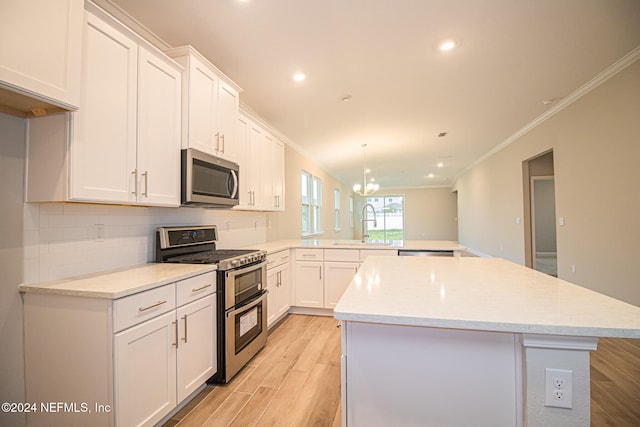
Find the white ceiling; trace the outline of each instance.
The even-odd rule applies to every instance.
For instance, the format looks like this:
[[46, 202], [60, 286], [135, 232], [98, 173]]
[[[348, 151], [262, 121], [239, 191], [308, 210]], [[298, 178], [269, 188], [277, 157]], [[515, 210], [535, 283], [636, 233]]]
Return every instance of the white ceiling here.
[[[349, 185], [362, 180], [362, 143], [367, 143], [367, 165], [381, 187], [409, 187], [450, 185], [457, 174], [553, 106], [543, 104], [543, 100], [562, 100], [640, 44], [640, 0], [244, 0], [111, 0], [172, 46], [191, 44], [244, 89], [240, 99], [341, 181]], [[444, 39], [454, 39], [458, 47], [446, 54], [437, 48]], [[308, 76], [306, 80], [296, 84], [291, 76], [300, 70]], [[350, 102], [340, 101], [346, 94], [353, 96]], [[439, 132], [448, 132], [445, 138], [438, 138]]]

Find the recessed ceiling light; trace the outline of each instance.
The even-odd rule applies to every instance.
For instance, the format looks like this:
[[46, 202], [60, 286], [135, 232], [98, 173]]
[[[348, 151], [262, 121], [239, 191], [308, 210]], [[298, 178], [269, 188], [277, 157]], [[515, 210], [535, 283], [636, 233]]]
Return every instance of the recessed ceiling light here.
[[455, 41], [451, 40], [447, 40], [447, 41], [442, 42], [439, 47], [440, 50], [443, 51], [449, 51], [453, 49], [456, 46]]
[[293, 80], [298, 82], [302, 81], [306, 79], [306, 75], [303, 73], [300, 72], [295, 74], [294, 73]]
[[442, 168], [444, 165], [444, 163], [442, 162], [438, 162], [437, 165], [438, 168]]
[[349, 95], [342, 96], [340, 99], [341, 101], [346, 102], [350, 101], [352, 99], [352, 95], [348, 94]]
[[434, 174], [433, 173], [429, 173], [428, 177], [431, 178], [435, 177], [434, 176]]

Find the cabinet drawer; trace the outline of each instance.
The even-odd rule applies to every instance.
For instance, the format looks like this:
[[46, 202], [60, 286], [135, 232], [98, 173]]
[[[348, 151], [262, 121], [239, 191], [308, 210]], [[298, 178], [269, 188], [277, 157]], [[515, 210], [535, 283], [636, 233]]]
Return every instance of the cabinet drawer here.
[[359, 262], [359, 249], [325, 249], [324, 256], [324, 261], [332, 261]]
[[215, 292], [216, 290], [216, 272], [210, 272], [179, 281], [177, 284], [177, 305], [178, 307], [195, 300]]
[[324, 249], [308, 249], [296, 249], [296, 260], [303, 261], [312, 261], [314, 260], [319, 261], [323, 261], [323, 255]]
[[267, 270], [278, 266], [288, 262], [289, 260], [289, 250], [284, 250], [273, 253], [267, 255]]
[[172, 310], [176, 308], [176, 292], [175, 283], [166, 285], [123, 298], [114, 301], [114, 332], [117, 332]]

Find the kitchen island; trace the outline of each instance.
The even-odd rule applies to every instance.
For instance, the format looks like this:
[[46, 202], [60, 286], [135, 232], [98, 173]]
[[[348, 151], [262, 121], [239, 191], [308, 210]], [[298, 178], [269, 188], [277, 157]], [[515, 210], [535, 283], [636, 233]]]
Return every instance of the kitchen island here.
[[333, 311], [335, 318], [342, 321], [343, 407], [343, 426], [379, 425], [496, 426], [588, 426], [590, 415], [589, 351], [596, 351], [598, 337], [640, 338], [640, 308], [502, 259], [492, 258], [374, 257], [366, 260]]

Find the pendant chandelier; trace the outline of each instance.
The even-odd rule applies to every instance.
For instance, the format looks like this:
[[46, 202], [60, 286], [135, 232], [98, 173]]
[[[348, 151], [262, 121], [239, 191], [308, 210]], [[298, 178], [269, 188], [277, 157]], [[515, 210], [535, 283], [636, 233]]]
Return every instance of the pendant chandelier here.
[[367, 144], [362, 144], [363, 150], [363, 185], [355, 184], [353, 187], [353, 191], [359, 195], [364, 197], [372, 194], [379, 190], [379, 185], [374, 183], [372, 178], [371, 182], [367, 182], [367, 173], [369, 172], [366, 168], [366, 148]]

